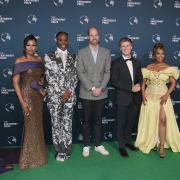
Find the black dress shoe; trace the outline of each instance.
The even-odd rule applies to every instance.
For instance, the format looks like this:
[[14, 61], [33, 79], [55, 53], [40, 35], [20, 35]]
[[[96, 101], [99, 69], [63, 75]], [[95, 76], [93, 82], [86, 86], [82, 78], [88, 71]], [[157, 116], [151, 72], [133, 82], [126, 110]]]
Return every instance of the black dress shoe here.
[[122, 157], [127, 158], [129, 156], [125, 148], [119, 148], [119, 152]]
[[137, 151], [137, 148], [132, 144], [128, 143], [127, 145], [126, 143], [126, 147], [133, 151]]

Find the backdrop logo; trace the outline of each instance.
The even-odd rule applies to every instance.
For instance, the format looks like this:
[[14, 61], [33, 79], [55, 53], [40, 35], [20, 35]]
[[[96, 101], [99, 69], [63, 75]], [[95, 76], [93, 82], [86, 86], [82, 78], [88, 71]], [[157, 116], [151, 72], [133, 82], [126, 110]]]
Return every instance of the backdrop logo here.
[[104, 132], [104, 139], [107, 140], [111, 140], [113, 136], [112, 133], [113, 132]]
[[38, 20], [36, 16], [37, 15], [31, 14], [29, 16], [28, 14], [27, 21], [29, 24], [36, 24]]
[[13, 112], [15, 108], [13, 104], [11, 103], [7, 103], [5, 106], [5, 110], [8, 112]]
[[136, 51], [132, 51], [132, 56], [135, 58], [139, 57], [138, 56]]
[[[113, 87], [107, 87], [108, 90], [115, 90], [115, 88]], [[111, 58], [113, 56], [115, 56], [115, 54], [111, 54]]]
[[175, 51], [173, 55], [174, 59], [176, 60], [180, 60], [180, 51]]
[[92, 4], [92, 1], [90, 0], [77, 0], [77, 6], [85, 6], [87, 4]]
[[180, 2], [177, 0], [174, 2], [174, 8], [180, 8]]
[[[117, 55], [115, 53], [111, 53], [111, 57], [115, 57]], [[109, 88], [108, 87], [108, 89], [109, 89]]]
[[65, 22], [66, 20], [66, 18], [62, 17], [51, 16], [51, 22], [52, 24], [56, 24], [61, 22]]
[[160, 35], [159, 34], [156, 34], [152, 35], [152, 40], [155, 44], [156, 43], [160, 41]]
[[39, 0], [24, 0], [24, 4], [31, 5], [33, 3], [39, 3]]
[[172, 42], [175, 43], [179, 43], [180, 39], [180, 37], [178, 37], [175, 35], [173, 35], [172, 38]]
[[87, 40], [88, 39], [87, 36], [84, 36], [80, 34], [77, 34], [77, 42], [83, 42]]
[[179, 119], [179, 116], [176, 112], [175, 115], [176, 119]]
[[14, 136], [10, 136], [7, 138], [7, 142], [10, 144], [12, 144], [12, 145], [17, 143], [17, 138]]
[[106, 24], [115, 23], [116, 22], [116, 18], [112, 19], [112, 18], [103, 17], [102, 20], [102, 24]]
[[154, 8], [161, 8], [162, 6], [162, 1], [160, 0], [155, 0], [153, 4]]
[[8, 77], [12, 77], [12, 70], [9, 68], [5, 68], [3, 71], [3, 77], [8, 78]]
[[[39, 35], [35, 35], [36, 40], [37, 39], [40, 39], [40, 36]], [[26, 32], [25, 37], [26, 37], [30, 35], [31, 34], [27, 34]]]
[[12, 89], [8, 89], [5, 87], [1, 87], [1, 94], [3, 95], [7, 95], [11, 92], [14, 92], [16, 90]]
[[176, 101], [172, 99], [172, 102], [173, 106], [177, 104], [180, 104], [180, 101]]
[[88, 24], [89, 23], [89, 19], [88, 16], [84, 15], [83, 14], [80, 18], [80, 24]]
[[79, 100], [78, 105], [78, 109], [82, 109], [82, 104]]
[[3, 17], [1, 14], [0, 17], [0, 23], [5, 23], [7, 21], [12, 21], [13, 18], [11, 17]]
[[133, 26], [138, 24], [138, 18], [134, 16], [133, 16], [129, 18], [129, 23], [132, 27]]
[[102, 120], [102, 124], [108, 124], [110, 122], [114, 122], [116, 120], [114, 118], [108, 119], [105, 117], [103, 117]]
[[53, 0], [53, 2], [55, 6], [59, 6], [63, 5], [63, 0]]
[[115, 5], [115, 1], [113, 0], [105, 0], [105, 6], [109, 8], [114, 6]]
[[151, 50], [149, 53], [149, 59], [152, 59], [152, 55], [153, 57], [152, 53], [153, 54]]
[[0, 0], [0, 5], [8, 4], [10, 1], [11, 0]]
[[9, 42], [11, 39], [11, 35], [8, 33], [2, 33], [1, 36], [1, 41], [4, 42]]
[[78, 136], [78, 141], [82, 141], [83, 140], [83, 136], [84, 135], [80, 134]]
[[152, 18], [150, 19], [150, 24], [152, 25], [156, 25], [161, 24], [165, 21], [163, 20]]
[[16, 122], [12, 122], [4, 121], [4, 128], [11, 128], [13, 126], [17, 126], [19, 124]]
[[113, 102], [111, 100], [107, 100], [105, 103], [105, 109], [109, 109], [108, 110], [113, 108]]
[[109, 33], [105, 34], [105, 35], [104, 39], [106, 43], [110, 43], [113, 42], [114, 39], [113, 34]]
[[138, 36], [134, 36], [128, 35], [126, 36], [132, 40], [132, 41], [135, 40], [140, 40], [140, 37]]
[[179, 28], [180, 24], [180, 17], [179, 17], [177, 18], [176, 19], [176, 26], [178, 26]]
[[129, 7], [133, 8], [133, 7], [141, 5], [141, 2], [139, 1], [128, 0], [127, 3], [127, 7]]
[[180, 89], [180, 84], [178, 83], [176, 83], [176, 87], [179, 91]]
[[0, 60], [1, 60], [14, 57], [14, 54], [7, 54], [3, 52], [0, 52]]

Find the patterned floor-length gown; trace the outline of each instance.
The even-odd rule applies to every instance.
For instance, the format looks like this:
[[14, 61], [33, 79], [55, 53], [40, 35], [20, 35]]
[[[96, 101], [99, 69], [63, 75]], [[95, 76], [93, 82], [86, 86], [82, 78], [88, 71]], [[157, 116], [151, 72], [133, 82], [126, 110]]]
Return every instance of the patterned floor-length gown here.
[[22, 169], [37, 167], [47, 163], [47, 159], [46, 148], [44, 137], [43, 122], [42, 118], [43, 116], [43, 97], [39, 92], [38, 90], [40, 86], [39, 83], [43, 77], [44, 70], [43, 63], [39, 62], [31, 61], [27, 61], [29, 62], [24, 62], [16, 63], [14, 69], [14, 75], [19, 74], [21, 78], [22, 86], [21, 88], [24, 100], [29, 104], [30, 110], [29, 116], [24, 115], [24, 126], [23, 135], [22, 146], [19, 161], [19, 168]]

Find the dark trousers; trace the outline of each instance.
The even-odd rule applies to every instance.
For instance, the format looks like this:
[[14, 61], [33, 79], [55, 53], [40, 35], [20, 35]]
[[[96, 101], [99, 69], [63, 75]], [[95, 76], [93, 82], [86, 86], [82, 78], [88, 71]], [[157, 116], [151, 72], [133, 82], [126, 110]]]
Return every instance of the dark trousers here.
[[118, 104], [117, 111], [117, 139], [119, 144], [119, 148], [125, 148], [125, 147], [127, 143], [131, 143], [131, 135], [132, 129], [137, 118], [137, 115], [139, 111], [139, 105], [137, 105], [133, 103], [127, 106], [119, 105]]
[[101, 139], [102, 133], [101, 135], [102, 127], [102, 115], [104, 107], [105, 101], [104, 99], [100, 100], [94, 100], [80, 99], [82, 100], [83, 112], [83, 119], [82, 123], [83, 137], [83, 145], [85, 146], [89, 146], [90, 142], [91, 127], [93, 127], [94, 143], [95, 146], [97, 146], [101, 145]]

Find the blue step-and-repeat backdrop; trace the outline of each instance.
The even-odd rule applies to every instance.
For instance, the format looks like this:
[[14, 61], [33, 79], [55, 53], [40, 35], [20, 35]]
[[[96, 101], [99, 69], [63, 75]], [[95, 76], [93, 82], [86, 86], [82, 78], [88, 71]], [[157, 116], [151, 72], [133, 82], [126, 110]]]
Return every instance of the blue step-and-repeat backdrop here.
[[[143, 67], [152, 62], [152, 48], [155, 43], [160, 41], [166, 44], [166, 59], [167, 63], [180, 68], [180, 0], [0, 0], [0, 146], [15, 146], [21, 144], [23, 132], [23, 122], [22, 111], [12, 85], [11, 75], [15, 58], [22, 55], [23, 41], [24, 37], [30, 34], [34, 34], [38, 40], [38, 55], [43, 56], [48, 51], [55, 48], [55, 34], [60, 30], [69, 32], [69, 48], [71, 52], [76, 53], [81, 48], [87, 45], [87, 39], [86, 34], [88, 27], [95, 26], [100, 30], [100, 42], [102, 46], [109, 48], [111, 52], [112, 60], [119, 56], [118, 41], [120, 37], [127, 36], [133, 40], [134, 45], [133, 52], [133, 56], [138, 57], [141, 61]], [[115, 93], [113, 88], [109, 86], [109, 97], [106, 102], [103, 119], [104, 140], [114, 140], [115, 111], [114, 96]], [[73, 123], [73, 136], [74, 142], [81, 141], [82, 139], [81, 129], [82, 109], [81, 103], [77, 102]], [[178, 124], [180, 125], [180, 81], [178, 81], [176, 90], [172, 96], [173, 103]], [[47, 143], [51, 143], [51, 130], [49, 114], [45, 103], [44, 110], [44, 123], [46, 139]]]

